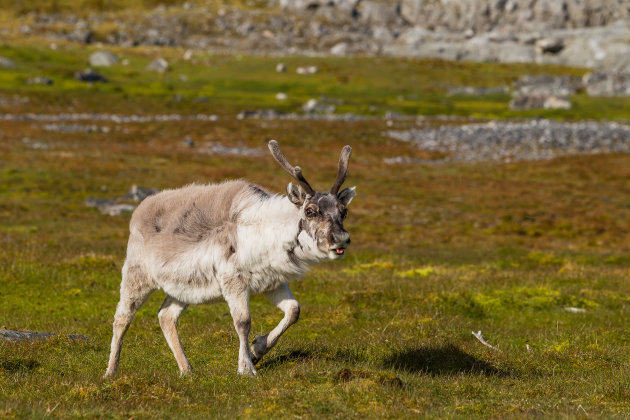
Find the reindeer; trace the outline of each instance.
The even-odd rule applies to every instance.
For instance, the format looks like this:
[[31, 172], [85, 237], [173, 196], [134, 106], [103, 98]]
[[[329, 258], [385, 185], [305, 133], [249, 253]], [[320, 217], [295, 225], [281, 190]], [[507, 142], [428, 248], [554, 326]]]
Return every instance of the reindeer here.
[[[298, 321], [301, 306], [291, 293], [288, 282], [303, 275], [310, 265], [322, 261], [342, 258], [350, 241], [350, 236], [343, 226], [349, 204], [355, 195], [355, 187], [339, 190], [346, 177], [352, 148], [346, 145], [341, 152], [336, 180], [328, 193], [314, 191], [298, 167], [290, 164], [274, 139], [267, 143], [273, 157], [299, 184], [288, 183], [286, 196], [271, 194], [259, 186], [240, 180], [208, 185], [190, 185], [179, 189], [163, 191], [144, 200], [134, 212], [131, 219], [127, 255], [122, 271], [119, 302], [115, 312], [109, 364], [104, 377], [112, 377], [117, 371], [123, 337], [135, 314], [154, 290], [162, 289], [167, 295], [158, 313], [159, 324], [183, 376], [192, 370], [182, 348], [177, 331], [177, 320], [189, 305], [217, 301], [222, 298], [227, 302], [239, 340], [238, 374], [256, 376], [255, 364], [273, 347], [287, 328]], [[248, 341], [251, 323], [248, 297], [253, 293], [262, 293], [285, 314], [280, 323], [266, 335], [256, 337], [250, 348]]]

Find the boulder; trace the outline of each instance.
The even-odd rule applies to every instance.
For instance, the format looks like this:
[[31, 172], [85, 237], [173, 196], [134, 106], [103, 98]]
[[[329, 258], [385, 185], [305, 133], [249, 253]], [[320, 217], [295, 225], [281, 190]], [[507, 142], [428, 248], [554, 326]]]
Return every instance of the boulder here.
[[107, 82], [107, 79], [99, 73], [92, 69], [89, 68], [83, 71], [75, 73], [74, 77], [78, 80], [84, 82]]
[[89, 58], [89, 62], [90, 66], [95, 67], [109, 67], [118, 63], [119, 61], [118, 57], [114, 54], [108, 51], [97, 51], [92, 53]]
[[621, 73], [601, 71], [598, 71], [587, 74], [583, 77], [583, 83], [588, 94], [594, 96], [630, 96], [630, 73]]
[[164, 59], [160, 57], [152, 61], [146, 68], [146, 70], [153, 71], [160, 73], [164, 73], [170, 70], [170, 67], [168, 62]]
[[3, 68], [14, 68], [15, 66], [15, 62], [12, 60], [8, 58], [4, 57], [0, 57], [0, 67]]

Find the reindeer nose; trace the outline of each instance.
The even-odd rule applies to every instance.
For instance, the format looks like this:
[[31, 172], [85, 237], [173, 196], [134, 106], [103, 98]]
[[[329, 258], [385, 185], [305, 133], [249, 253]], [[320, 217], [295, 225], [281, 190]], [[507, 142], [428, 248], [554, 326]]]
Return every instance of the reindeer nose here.
[[334, 232], [332, 236], [333, 236], [333, 242], [338, 245], [342, 247], [345, 247], [349, 245], [351, 241], [350, 240], [350, 236], [348, 232], [346, 231], [340, 231], [338, 232]]

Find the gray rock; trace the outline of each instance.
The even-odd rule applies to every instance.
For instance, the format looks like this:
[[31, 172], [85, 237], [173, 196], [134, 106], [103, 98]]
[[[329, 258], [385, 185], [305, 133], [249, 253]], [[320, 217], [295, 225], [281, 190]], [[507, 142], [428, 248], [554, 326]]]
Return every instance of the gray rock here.
[[82, 43], [91, 43], [93, 37], [93, 33], [88, 24], [84, 21], [79, 21], [75, 26], [74, 30], [67, 35], [68, 40], [77, 42]]
[[[26, 331], [16, 331], [4, 329], [0, 329], [0, 339], [11, 342], [31, 341], [47, 339], [58, 335], [60, 334], [55, 333], [40, 332]], [[89, 339], [86, 336], [77, 334], [70, 334], [65, 336], [71, 339], [78, 340], [85, 340]]]
[[617, 73], [601, 71], [586, 74], [583, 78], [583, 83], [588, 94], [594, 96], [630, 96], [630, 73]]
[[90, 66], [97, 67], [109, 67], [118, 63], [119, 60], [117, 56], [111, 52], [107, 51], [97, 51], [92, 53], [89, 58], [89, 62]]
[[0, 57], [0, 67], [5, 68], [14, 68], [15, 66], [15, 62], [12, 60], [8, 58], [4, 57]]
[[92, 69], [87, 69], [83, 71], [75, 73], [74, 78], [80, 81], [87, 82], [107, 82], [107, 79], [99, 73]]
[[159, 192], [159, 190], [155, 189], [147, 188], [138, 186], [134, 184], [130, 189], [127, 194], [118, 200], [130, 200], [138, 202], [142, 201], [146, 198]]
[[571, 109], [571, 104], [567, 99], [558, 97], [553, 95], [535, 94], [530, 94], [528, 95], [522, 95], [515, 98], [509, 104], [510, 109], [515, 110], [545, 109]]
[[542, 54], [558, 54], [563, 49], [565, 45], [563, 39], [559, 38], [543, 38], [536, 41], [535, 44], [538, 52]]
[[303, 105], [302, 109], [307, 113], [331, 114], [335, 112], [336, 106], [332, 104], [328, 103], [324, 101], [319, 101], [315, 99], [310, 99]]
[[160, 73], [164, 73], [168, 71], [169, 71], [170, 67], [167, 61], [164, 59], [160, 57], [152, 61], [146, 68], [146, 70], [153, 71]]
[[478, 124], [468, 124], [459, 126], [447, 125], [436, 128], [405, 130], [391, 130], [387, 134], [391, 137], [401, 141], [408, 142], [423, 150], [448, 155], [448, 161], [474, 162], [479, 161], [504, 161], [543, 160], [565, 155], [611, 153], [630, 153], [630, 126], [613, 123], [586, 122], [566, 123], [549, 120], [530, 120], [523, 122], [493, 122]]
[[278, 63], [276, 66], [276, 72], [281, 73], [285, 72], [287, 71], [287, 67], [285, 63]]
[[344, 56], [348, 55], [349, 49], [349, 44], [345, 42], [341, 42], [336, 44], [330, 49], [330, 53], [331, 55], [340, 56]]
[[519, 78], [515, 84], [515, 87], [520, 95], [551, 95], [565, 97], [575, 94], [581, 86], [581, 82], [579, 79], [568, 76], [551, 76], [547, 75], [537, 76], [528, 76], [530, 75]]
[[31, 77], [33, 78], [29, 78], [26, 80], [26, 84], [31, 85], [53, 85], [53, 80], [49, 78], [45, 77]]
[[357, 7], [358, 17], [360, 21], [370, 24], [390, 24], [396, 20], [398, 12], [396, 3], [384, 2], [379, 2], [372, 0], [361, 0]]
[[204, 153], [220, 155], [231, 155], [236, 156], [255, 157], [264, 155], [266, 153], [260, 148], [254, 148], [243, 146], [225, 146], [221, 143], [211, 142], [212, 143], [207, 143], [202, 147], [197, 149], [199, 152]]

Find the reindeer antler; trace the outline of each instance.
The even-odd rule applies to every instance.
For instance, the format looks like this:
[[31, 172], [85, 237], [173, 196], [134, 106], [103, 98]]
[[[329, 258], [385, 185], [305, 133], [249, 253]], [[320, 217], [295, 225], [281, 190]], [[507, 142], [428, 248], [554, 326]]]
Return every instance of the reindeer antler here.
[[341, 152], [338, 167], [338, 172], [337, 177], [330, 191], [331, 194], [335, 195], [338, 193], [339, 189], [344, 182], [347, 175], [348, 169], [348, 165], [352, 149], [349, 145], [345, 145]]
[[293, 167], [288, 161], [285, 156], [282, 152], [276, 140], [270, 140], [268, 144], [269, 149], [272, 155], [279, 164], [291, 175], [296, 179], [308, 195], [314, 196], [315, 192], [310, 185], [306, 180], [303, 175], [300, 167], [298, 166]]

